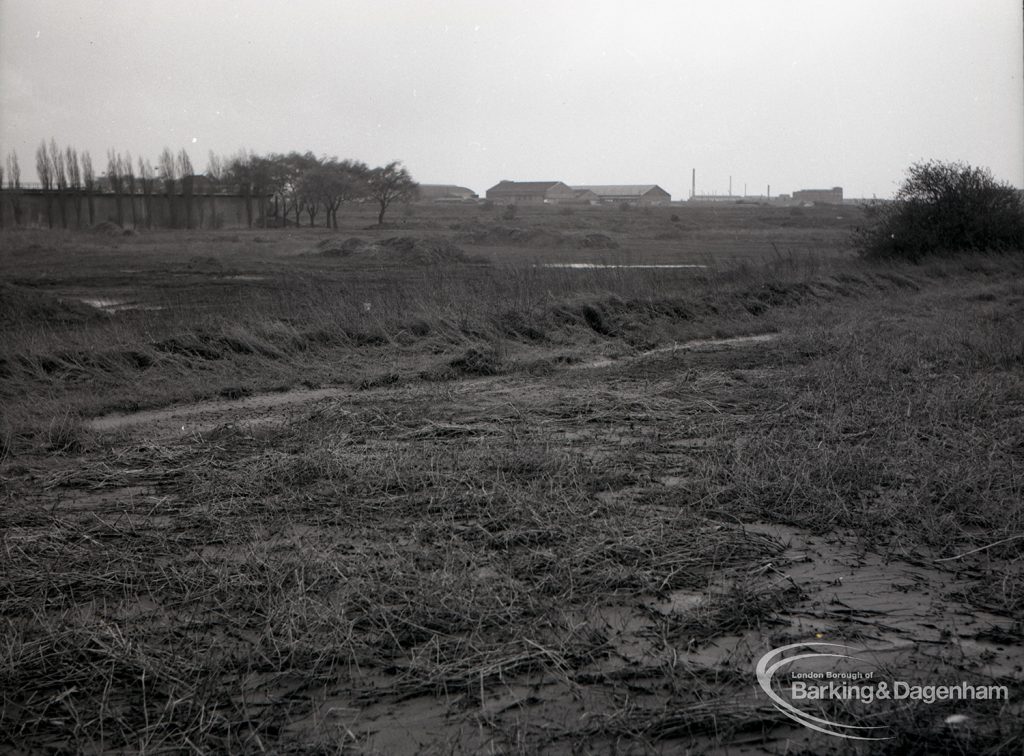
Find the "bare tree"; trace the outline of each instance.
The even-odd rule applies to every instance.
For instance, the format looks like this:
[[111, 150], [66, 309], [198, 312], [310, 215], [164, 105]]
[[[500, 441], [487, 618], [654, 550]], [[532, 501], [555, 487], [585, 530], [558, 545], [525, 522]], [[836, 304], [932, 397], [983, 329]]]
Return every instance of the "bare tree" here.
[[126, 188], [129, 198], [133, 227], [138, 227], [138, 220], [136, 200], [135, 198], [137, 186], [132, 159], [130, 152], [126, 152], [124, 156], [119, 158], [119, 166], [122, 177], [122, 184]]
[[144, 161], [140, 156], [138, 159], [138, 174], [143, 196], [142, 201], [146, 227], [151, 228], [153, 223], [152, 214], [152, 195], [154, 180], [154, 170], [148, 159]]
[[167, 200], [170, 222], [171, 227], [177, 227], [177, 211], [175, 199], [175, 184], [177, 177], [177, 163], [173, 153], [166, 146], [158, 158], [158, 169], [163, 180], [165, 195]]
[[96, 185], [94, 172], [91, 157], [88, 151], [84, 151], [81, 156], [82, 183], [86, 194], [90, 226], [95, 223], [95, 193]]
[[192, 199], [194, 190], [194, 170], [191, 161], [186, 151], [183, 147], [177, 156], [178, 172], [181, 178], [183, 199], [185, 205], [186, 223], [186, 228], [192, 228], [193, 222], [193, 203]]
[[116, 221], [119, 226], [123, 226], [124, 222], [124, 218], [122, 200], [122, 173], [121, 158], [116, 151], [112, 149], [108, 149], [107, 157], [108, 161], [107, 168], [107, 177], [108, 183], [115, 196], [116, 214]]
[[51, 163], [51, 169], [57, 189], [58, 195], [58, 202], [61, 214], [62, 226], [67, 228], [67, 177], [64, 158], [64, 154], [59, 148], [55, 140], [51, 138], [50, 144], [49, 159]]
[[241, 149], [237, 154], [228, 161], [225, 172], [229, 182], [243, 197], [246, 214], [247, 226], [252, 229], [253, 222], [252, 193], [253, 195], [252, 156], [245, 149]]
[[17, 227], [21, 225], [21, 200], [20, 169], [17, 154], [12, 150], [6, 158], [8, 190], [14, 218], [14, 223]]
[[400, 161], [393, 161], [385, 166], [372, 169], [368, 174], [367, 178], [368, 196], [377, 202], [379, 208], [378, 225], [382, 225], [386, 211], [391, 204], [396, 201], [407, 201], [413, 199], [418, 191], [418, 185], [411, 177], [406, 168], [402, 167]]
[[[226, 180], [239, 193], [243, 196], [248, 226], [251, 228], [257, 219], [265, 228], [268, 221], [267, 197], [273, 180], [272, 171], [273, 167], [271, 158], [261, 157], [242, 149], [227, 162], [225, 169]], [[258, 202], [254, 213], [253, 198]]]
[[205, 174], [213, 186], [219, 186], [224, 181], [225, 173], [225, 167], [223, 159], [211, 150], [209, 153]]
[[[218, 228], [220, 224], [217, 212], [217, 192], [224, 187], [226, 179], [225, 160], [210, 149], [205, 173], [208, 183], [208, 198], [210, 221], [210, 228]], [[206, 203], [200, 202], [200, 224], [202, 226]]]
[[47, 146], [44, 139], [37, 148], [36, 153], [36, 168], [41, 187], [44, 193], [48, 227], [53, 228], [53, 210], [52, 206], [53, 200], [52, 192], [53, 188], [53, 181], [52, 164], [49, 157]]
[[65, 160], [68, 177], [68, 184], [71, 191], [71, 200], [75, 211], [76, 225], [81, 228], [82, 222], [82, 199], [81, 172], [77, 152], [73, 147], [68, 146], [65, 151]]

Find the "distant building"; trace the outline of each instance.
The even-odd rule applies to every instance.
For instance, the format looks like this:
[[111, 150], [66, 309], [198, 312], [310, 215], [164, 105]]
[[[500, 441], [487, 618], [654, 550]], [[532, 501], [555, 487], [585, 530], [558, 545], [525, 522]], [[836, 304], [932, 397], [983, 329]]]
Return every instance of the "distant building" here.
[[578, 201], [574, 189], [559, 181], [519, 182], [504, 180], [486, 191], [486, 198], [498, 204], [536, 204], [573, 202]]
[[480, 197], [470, 189], [456, 185], [430, 184], [419, 184], [419, 200], [425, 202], [459, 202], [476, 200]]
[[639, 205], [659, 205], [668, 204], [671, 200], [671, 196], [667, 191], [656, 185], [580, 185], [571, 187], [578, 191], [585, 191], [594, 193], [602, 203], [615, 204], [625, 203]]
[[825, 204], [843, 204], [843, 191], [842, 187], [835, 187], [831, 189], [820, 189], [802, 190], [794, 191], [792, 197], [793, 201], [802, 203]]
[[581, 204], [599, 204], [601, 200], [597, 194], [588, 189], [581, 189], [578, 187], [573, 187], [575, 196], [574, 201]]
[[758, 204], [768, 202], [769, 198], [764, 195], [733, 195], [729, 194], [715, 195], [695, 194], [689, 198], [688, 202], [695, 203], [711, 203]]

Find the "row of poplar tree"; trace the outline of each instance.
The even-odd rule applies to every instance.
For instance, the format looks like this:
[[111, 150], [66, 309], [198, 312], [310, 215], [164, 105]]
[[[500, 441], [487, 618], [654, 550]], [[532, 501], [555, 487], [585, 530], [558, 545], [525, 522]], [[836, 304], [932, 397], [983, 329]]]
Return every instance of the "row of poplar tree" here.
[[[259, 155], [245, 149], [226, 157], [210, 151], [205, 172], [198, 175], [185, 148], [176, 153], [165, 147], [154, 166], [150, 160], [109, 149], [104, 173], [97, 175], [89, 151], [78, 152], [73, 146], [60, 147], [54, 139], [40, 142], [35, 154], [39, 188], [45, 197], [46, 221], [51, 228], [58, 224], [64, 228], [96, 224], [95, 197], [105, 195], [114, 197], [117, 225], [153, 226], [152, 197], [165, 196], [171, 209], [169, 226], [193, 228], [198, 220], [195, 210], [197, 197], [230, 194], [243, 197], [248, 227], [290, 226], [315, 225], [321, 217], [325, 226], [338, 228], [338, 211], [346, 202], [373, 202], [378, 209], [378, 222], [382, 224], [389, 205], [414, 199], [418, 185], [398, 160], [373, 169], [361, 161], [296, 152]], [[0, 187], [6, 175], [6, 196], [10, 204], [15, 225], [22, 225], [24, 187], [17, 155], [13, 150], [0, 167]]]

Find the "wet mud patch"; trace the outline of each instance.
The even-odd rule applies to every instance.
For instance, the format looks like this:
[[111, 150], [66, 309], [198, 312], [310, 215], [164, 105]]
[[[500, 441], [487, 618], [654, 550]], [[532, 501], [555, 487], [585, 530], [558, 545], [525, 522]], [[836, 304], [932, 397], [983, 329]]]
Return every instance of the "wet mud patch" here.
[[[978, 577], [977, 568], [952, 567], [926, 551], [880, 553], [859, 548], [854, 534], [817, 536], [780, 525], [751, 527], [788, 544], [777, 567], [779, 574], [802, 588], [808, 597], [788, 614], [794, 633], [803, 637], [859, 637], [874, 656], [897, 668], [904, 666], [911, 670], [928, 665], [928, 660], [946, 660], [951, 665], [996, 679], [1009, 678], [1024, 683], [1024, 648], [1019, 617], [982, 610], [971, 601], [970, 594]], [[1014, 638], [1014, 642], [998, 642]]]
[[[499, 712], [490, 726], [515, 733], [543, 753], [571, 753], [574, 742], [592, 745], [624, 735], [656, 752], [672, 752], [681, 747], [709, 753], [779, 753], [795, 746], [819, 753], [842, 746], [807, 729], [796, 728], [769, 705], [767, 697], [751, 693], [757, 659], [776, 646], [825, 640], [842, 644], [895, 678], [920, 682], [939, 679], [988, 680], [1019, 692], [1024, 684], [1019, 618], [977, 610], [963, 594], [971, 576], [939, 567], [928, 555], [881, 553], [863, 548], [853, 535], [823, 537], [788, 527], [752, 524], [744, 530], [762, 535], [780, 547], [774, 559], [744, 569], [717, 574], [701, 592], [688, 589], [594, 606], [576, 618], [605, 641], [600, 657], [573, 671], [569, 678], [587, 692], [522, 679], [517, 682], [530, 694], [519, 698], [514, 712]], [[954, 716], [940, 706], [931, 717], [941, 724], [948, 715], [956, 721], [984, 721], [988, 710], [983, 703], [961, 702]], [[580, 717], [579, 695], [619, 702], [617, 710], [597, 706], [598, 716]], [[892, 738], [909, 725], [892, 716]]]

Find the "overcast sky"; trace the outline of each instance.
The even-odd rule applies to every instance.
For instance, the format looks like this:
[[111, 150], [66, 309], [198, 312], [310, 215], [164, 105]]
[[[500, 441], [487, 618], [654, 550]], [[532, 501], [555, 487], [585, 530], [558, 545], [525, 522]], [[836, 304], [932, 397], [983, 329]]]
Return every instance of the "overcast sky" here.
[[988, 166], [999, 178], [1024, 187], [1024, 60], [1021, 0], [714, 0], [539, 2], [310, 0], [306, 1], [126, 0], [0, 0], [0, 151], [17, 150], [25, 179], [35, 180], [34, 151], [42, 137], [90, 151], [98, 167], [111, 147], [155, 160], [162, 147], [187, 148], [197, 168], [205, 167], [209, 151], [305, 151], [360, 159], [374, 165], [400, 158], [421, 183], [461, 183], [481, 193], [499, 180], [561, 180], [570, 184], [657, 183], [680, 199], [689, 195], [691, 169], [696, 168], [698, 192], [727, 193], [731, 177], [735, 194], [843, 186], [846, 196], [890, 196], [913, 161], [935, 158]]

